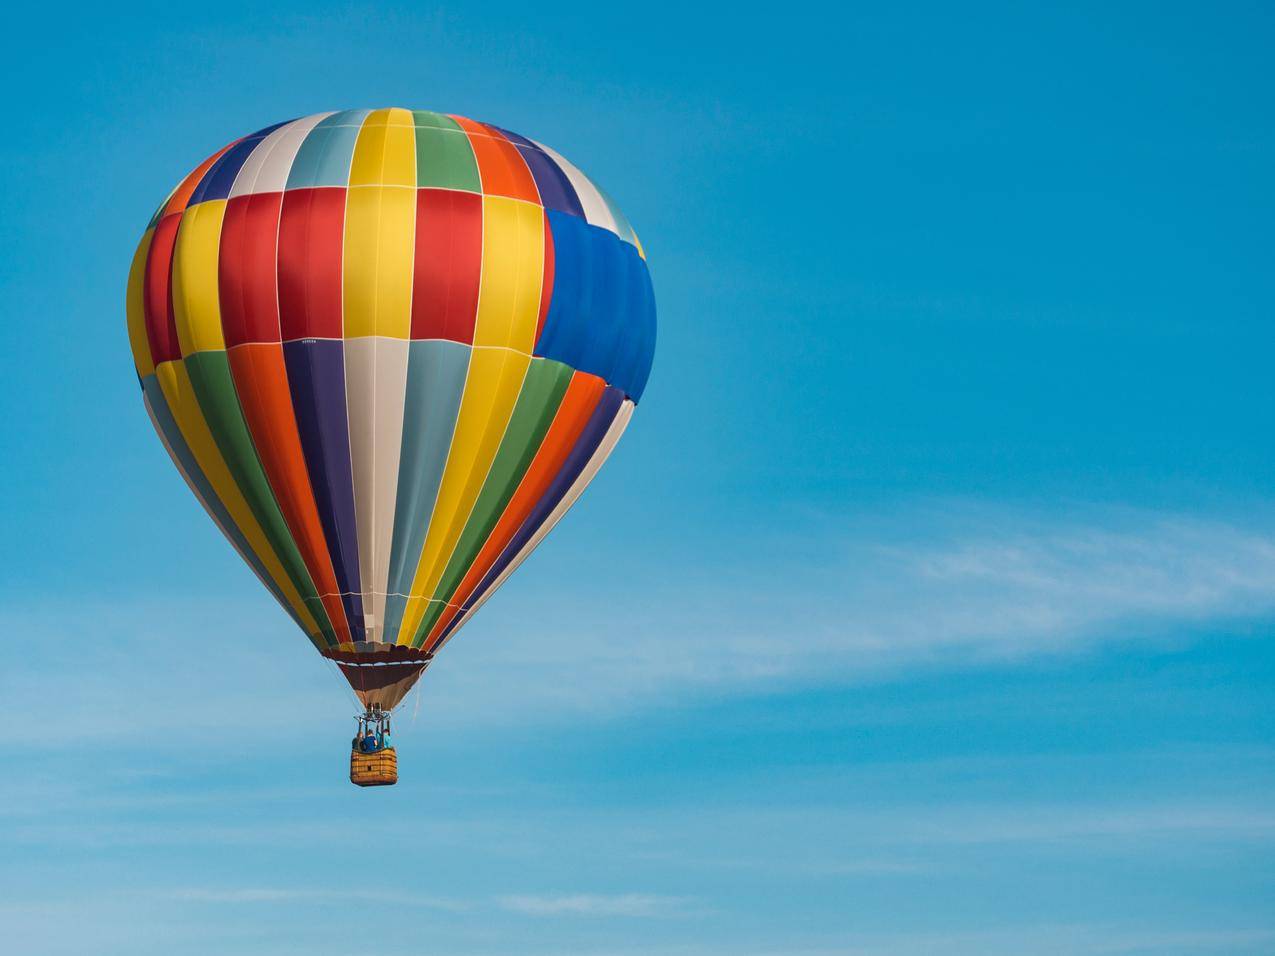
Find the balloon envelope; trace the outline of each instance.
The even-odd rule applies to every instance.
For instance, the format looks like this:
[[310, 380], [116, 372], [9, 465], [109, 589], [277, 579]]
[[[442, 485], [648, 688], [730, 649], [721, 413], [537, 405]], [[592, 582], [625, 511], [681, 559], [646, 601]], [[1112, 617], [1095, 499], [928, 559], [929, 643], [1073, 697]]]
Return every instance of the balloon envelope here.
[[318, 650], [337, 662], [365, 704], [392, 708], [412, 686], [433, 654], [519, 565], [578, 497], [617, 442], [647, 381], [656, 337], [654, 301], [642, 246], [615, 204], [579, 170], [550, 148], [491, 125], [425, 111], [379, 109], [318, 114], [267, 128], [228, 145], [195, 168], [159, 207], [136, 249], [127, 290], [129, 336], [147, 410], [170, 456], [209, 515]]

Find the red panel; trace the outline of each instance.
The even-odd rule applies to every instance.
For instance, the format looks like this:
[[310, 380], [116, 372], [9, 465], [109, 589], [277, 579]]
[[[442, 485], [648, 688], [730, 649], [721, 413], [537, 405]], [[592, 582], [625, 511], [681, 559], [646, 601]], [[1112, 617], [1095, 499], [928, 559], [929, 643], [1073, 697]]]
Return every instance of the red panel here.
[[143, 290], [143, 310], [146, 332], [154, 364], [181, 358], [180, 348], [175, 326], [175, 319], [171, 291], [171, 268], [178, 228], [182, 217], [180, 212], [164, 216], [157, 224], [147, 254]]
[[411, 325], [411, 339], [447, 339], [467, 344], [473, 343], [482, 259], [483, 227], [482, 197], [471, 193], [440, 189], [419, 189], [417, 195], [416, 235]]
[[278, 239], [278, 283], [280, 332], [284, 342], [304, 338], [342, 338], [342, 262], [346, 192], [345, 188], [303, 188], [284, 192]]
[[540, 304], [535, 338], [534, 342], [538, 343], [551, 302], [554, 282], [554, 269], [555, 265], [553, 237], [547, 213], [544, 217], [544, 268]]
[[422, 645], [425, 650], [433, 652], [436, 643], [541, 499], [571, 452], [603, 395], [606, 384], [601, 378], [577, 370], [573, 375], [552, 423], [518, 487], [476, 558]]
[[520, 199], [540, 204], [539, 193], [530, 170], [517, 147], [493, 127], [458, 116], [451, 116], [468, 135], [478, 164], [483, 193]]
[[350, 642], [350, 633], [304, 459], [290, 395], [282, 344], [244, 344], [227, 351], [235, 388], [255, 447], [278, 505], [341, 642]]
[[282, 193], [274, 192], [234, 197], [228, 201], [221, 236], [219, 267], [219, 287], [223, 328], [227, 347], [250, 342], [280, 342], [280, 331], [277, 286], [277, 243]]

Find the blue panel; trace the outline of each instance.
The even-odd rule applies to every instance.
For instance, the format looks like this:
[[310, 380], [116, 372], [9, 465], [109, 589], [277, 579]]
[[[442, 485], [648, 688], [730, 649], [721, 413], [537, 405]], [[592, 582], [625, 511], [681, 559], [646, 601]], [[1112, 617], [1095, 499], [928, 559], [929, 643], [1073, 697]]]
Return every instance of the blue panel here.
[[625, 331], [622, 326], [626, 304], [625, 291], [622, 284], [622, 261], [619, 242], [615, 241], [614, 235], [597, 227], [587, 226], [591, 245], [592, 285], [590, 297], [592, 311], [586, 318], [588, 332], [581, 355], [582, 368], [588, 371], [596, 370], [608, 383], [627, 390], [626, 385], [618, 380], [614, 359], [617, 341]]
[[622, 382], [626, 395], [632, 387], [634, 359], [640, 348], [642, 333], [638, 320], [641, 304], [642, 289], [639, 278], [640, 258], [626, 254], [622, 244], [615, 256], [615, 271], [617, 314], [608, 359], [616, 382]]
[[319, 122], [309, 133], [299, 149], [289, 173], [286, 189], [327, 186], [344, 187], [348, 185], [351, 165], [355, 144], [363, 122], [370, 111], [366, 110], [340, 111]]
[[548, 215], [554, 246], [554, 273], [549, 310], [534, 353], [601, 377], [637, 401], [649, 373], [654, 347], [654, 305], [646, 265], [634, 247], [607, 230], [571, 215], [549, 210]]
[[625, 333], [615, 360], [617, 381], [625, 382], [627, 395], [635, 401], [640, 398], [652, 365], [655, 339], [655, 313], [652, 286], [646, 263], [636, 253], [626, 252], [623, 257], [626, 307], [624, 321]]
[[573, 217], [552, 211], [547, 211], [554, 252], [554, 271], [549, 310], [535, 349], [535, 354], [553, 358], [577, 369], [582, 369], [580, 360], [585, 344], [590, 307], [586, 297], [590, 289], [586, 279], [591, 272], [587, 257], [592, 247], [588, 234], [587, 224]]
[[638, 324], [638, 347], [630, 370], [630, 387], [629, 396], [636, 402], [641, 398], [649, 378], [653, 363], [657, 333], [656, 309], [652, 283], [645, 260], [638, 256], [641, 267], [640, 275], [641, 289], [640, 309], [636, 320]]

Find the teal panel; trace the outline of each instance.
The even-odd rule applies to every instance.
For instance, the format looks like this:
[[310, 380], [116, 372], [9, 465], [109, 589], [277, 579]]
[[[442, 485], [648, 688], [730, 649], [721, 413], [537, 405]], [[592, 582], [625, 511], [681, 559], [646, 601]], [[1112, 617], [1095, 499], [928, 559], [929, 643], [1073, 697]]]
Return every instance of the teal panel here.
[[355, 110], [336, 113], [322, 120], [307, 135], [300, 148], [290, 170], [286, 188], [291, 189], [327, 186], [336, 187], [348, 186], [351, 164], [356, 141], [363, 122], [370, 110]]
[[426, 610], [412, 641], [413, 646], [420, 647], [441, 614], [487, 541], [529, 468], [557, 412], [573, 374], [572, 369], [556, 361], [536, 357], [529, 366], [520, 394], [501, 443], [480, 493], [433, 595], [433, 601]]
[[401, 451], [383, 640], [394, 643], [401, 625], [407, 598], [424, 543], [451, 443], [467, 374], [471, 349], [469, 345], [443, 340], [412, 341], [410, 345]]

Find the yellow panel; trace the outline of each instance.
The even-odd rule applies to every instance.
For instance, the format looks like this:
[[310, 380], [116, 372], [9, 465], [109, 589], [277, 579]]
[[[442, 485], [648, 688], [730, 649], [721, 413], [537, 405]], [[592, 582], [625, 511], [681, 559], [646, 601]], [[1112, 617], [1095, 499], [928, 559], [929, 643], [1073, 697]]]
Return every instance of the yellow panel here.
[[145, 326], [143, 295], [145, 266], [154, 230], [149, 228], [143, 235], [135, 252], [129, 272], [126, 295], [127, 330], [138, 376], [144, 378], [155, 370]]
[[416, 203], [415, 190], [367, 187], [348, 191], [345, 223], [343, 309], [345, 338], [376, 335], [406, 339], [410, 337]]
[[475, 345], [513, 348], [528, 354], [533, 350], [543, 281], [544, 243], [544, 222], [542, 209], [532, 204], [504, 197], [483, 196], [483, 248], [480, 290], [475, 333]]
[[343, 306], [345, 338], [375, 335], [409, 339], [415, 238], [416, 186], [415, 127], [411, 112], [400, 108], [373, 111], [365, 120], [355, 145], [350, 181], [347, 202], [343, 264], [344, 276]]
[[398, 638], [400, 644], [410, 643], [474, 505], [502, 440], [530, 362], [529, 356], [506, 350], [475, 349], [472, 355], [449, 455], [420, 559], [415, 573]]
[[172, 290], [176, 327], [182, 356], [201, 351], [225, 349], [219, 305], [219, 247], [226, 200], [215, 200], [188, 207], [183, 214], [175, 246], [172, 273]]
[[415, 130], [412, 115], [407, 109], [374, 110], [366, 119], [359, 133], [353, 156], [349, 183], [351, 187], [374, 185], [416, 186]]
[[228, 469], [209, 430], [197, 400], [183, 361], [167, 361], [154, 370], [162, 392], [179, 430], [217, 497], [295, 613], [299, 616], [312, 640], [322, 643], [318, 626], [277, 558]]

